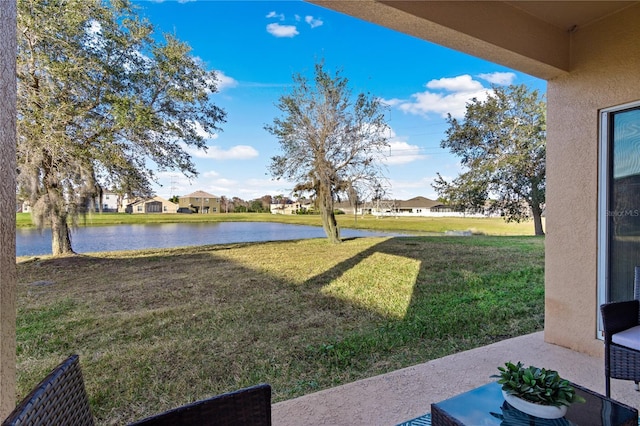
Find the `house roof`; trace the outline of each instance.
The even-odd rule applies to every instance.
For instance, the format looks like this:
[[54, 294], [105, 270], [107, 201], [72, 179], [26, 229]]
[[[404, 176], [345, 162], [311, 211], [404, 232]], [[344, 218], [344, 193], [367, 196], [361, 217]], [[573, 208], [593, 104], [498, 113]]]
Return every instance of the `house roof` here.
[[154, 201], [158, 201], [163, 203], [174, 204], [176, 204], [159, 196], [154, 196], [154, 197], [143, 199], [139, 199], [135, 200], [128, 205], [134, 206], [139, 204], [143, 204]]
[[190, 194], [182, 196], [184, 198], [217, 198], [216, 196], [211, 194], [204, 191], [199, 190]]
[[401, 200], [396, 201], [396, 207], [411, 207], [426, 208], [430, 208], [441, 204], [440, 202], [426, 198], [427, 197], [418, 196], [405, 201]]

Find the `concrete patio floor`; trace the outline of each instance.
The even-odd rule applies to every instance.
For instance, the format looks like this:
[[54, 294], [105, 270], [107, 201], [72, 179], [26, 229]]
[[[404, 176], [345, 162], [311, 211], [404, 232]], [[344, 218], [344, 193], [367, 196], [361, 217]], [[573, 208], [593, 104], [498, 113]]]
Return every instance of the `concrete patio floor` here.
[[[459, 353], [396, 371], [274, 404], [272, 408], [273, 426], [326, 425], [337, 426], [350, 425], [385, 426], [394, 425], [429, 412], [431, 404], [495, 380], [489, 377], [497, 372], [497, 367], [508, 361], [521, 361], [525, 364], [557, 370], [561, 376], [604, 395], [604, 366], [602, 358], [593, 357], [544, 342], [543, 331], [503, 341], [487, 346]], [[640, 393], [635, 391], [633, 382], [612, 380], [612, 398], [640, 409]]]

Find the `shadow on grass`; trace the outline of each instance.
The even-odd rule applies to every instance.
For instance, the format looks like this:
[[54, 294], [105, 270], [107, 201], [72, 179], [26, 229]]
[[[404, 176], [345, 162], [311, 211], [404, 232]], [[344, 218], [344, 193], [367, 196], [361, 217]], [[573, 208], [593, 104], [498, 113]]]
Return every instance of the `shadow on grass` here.
[[21, 396], [67, 354], [79, 352], [94, 413], [101, 424], [121, 424], [192, 401], [260, 382], [270, 382], [274, 389], [274, 402], [418, 363], [450, 353], [541, 329], [543, 313], [543, 239], [528, 237], [408, 238], [354, 239], [334, 247], [323, 241], [289, 241], [255, 244], [238, 244], [49, 259], [18, 265], [19, 280], [18, 321], [19, 388]]

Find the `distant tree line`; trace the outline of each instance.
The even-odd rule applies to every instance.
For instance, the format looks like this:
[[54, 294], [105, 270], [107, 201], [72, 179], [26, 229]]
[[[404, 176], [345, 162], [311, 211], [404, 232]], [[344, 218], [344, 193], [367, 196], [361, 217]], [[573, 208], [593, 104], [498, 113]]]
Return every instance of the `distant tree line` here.
[[270, 195], [265, 195], [259, 198], [251, 200], [245, 200], [238, 197], [233, 197], [229, 198], [225, 196], [220, 197], [221, 212], [226, 213], [244, 213], [248, 212], [253, 213], [261, 213], [270, 212], [270, 207], [273, 197]]

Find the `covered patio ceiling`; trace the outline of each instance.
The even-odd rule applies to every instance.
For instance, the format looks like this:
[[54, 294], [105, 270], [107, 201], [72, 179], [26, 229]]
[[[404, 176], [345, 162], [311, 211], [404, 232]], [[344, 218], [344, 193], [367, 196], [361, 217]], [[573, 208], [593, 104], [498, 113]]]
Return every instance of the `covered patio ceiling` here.
[[340, 12], [509, 67], [546, 80], [552, 79], [570, 71], [572, 67], [570, 51], [571, 34], [588, 26], [595, 25], [602, 19], [640, 2], [635, 1], [433, 1], [378, 0], [307, 0], [312, 3]]

